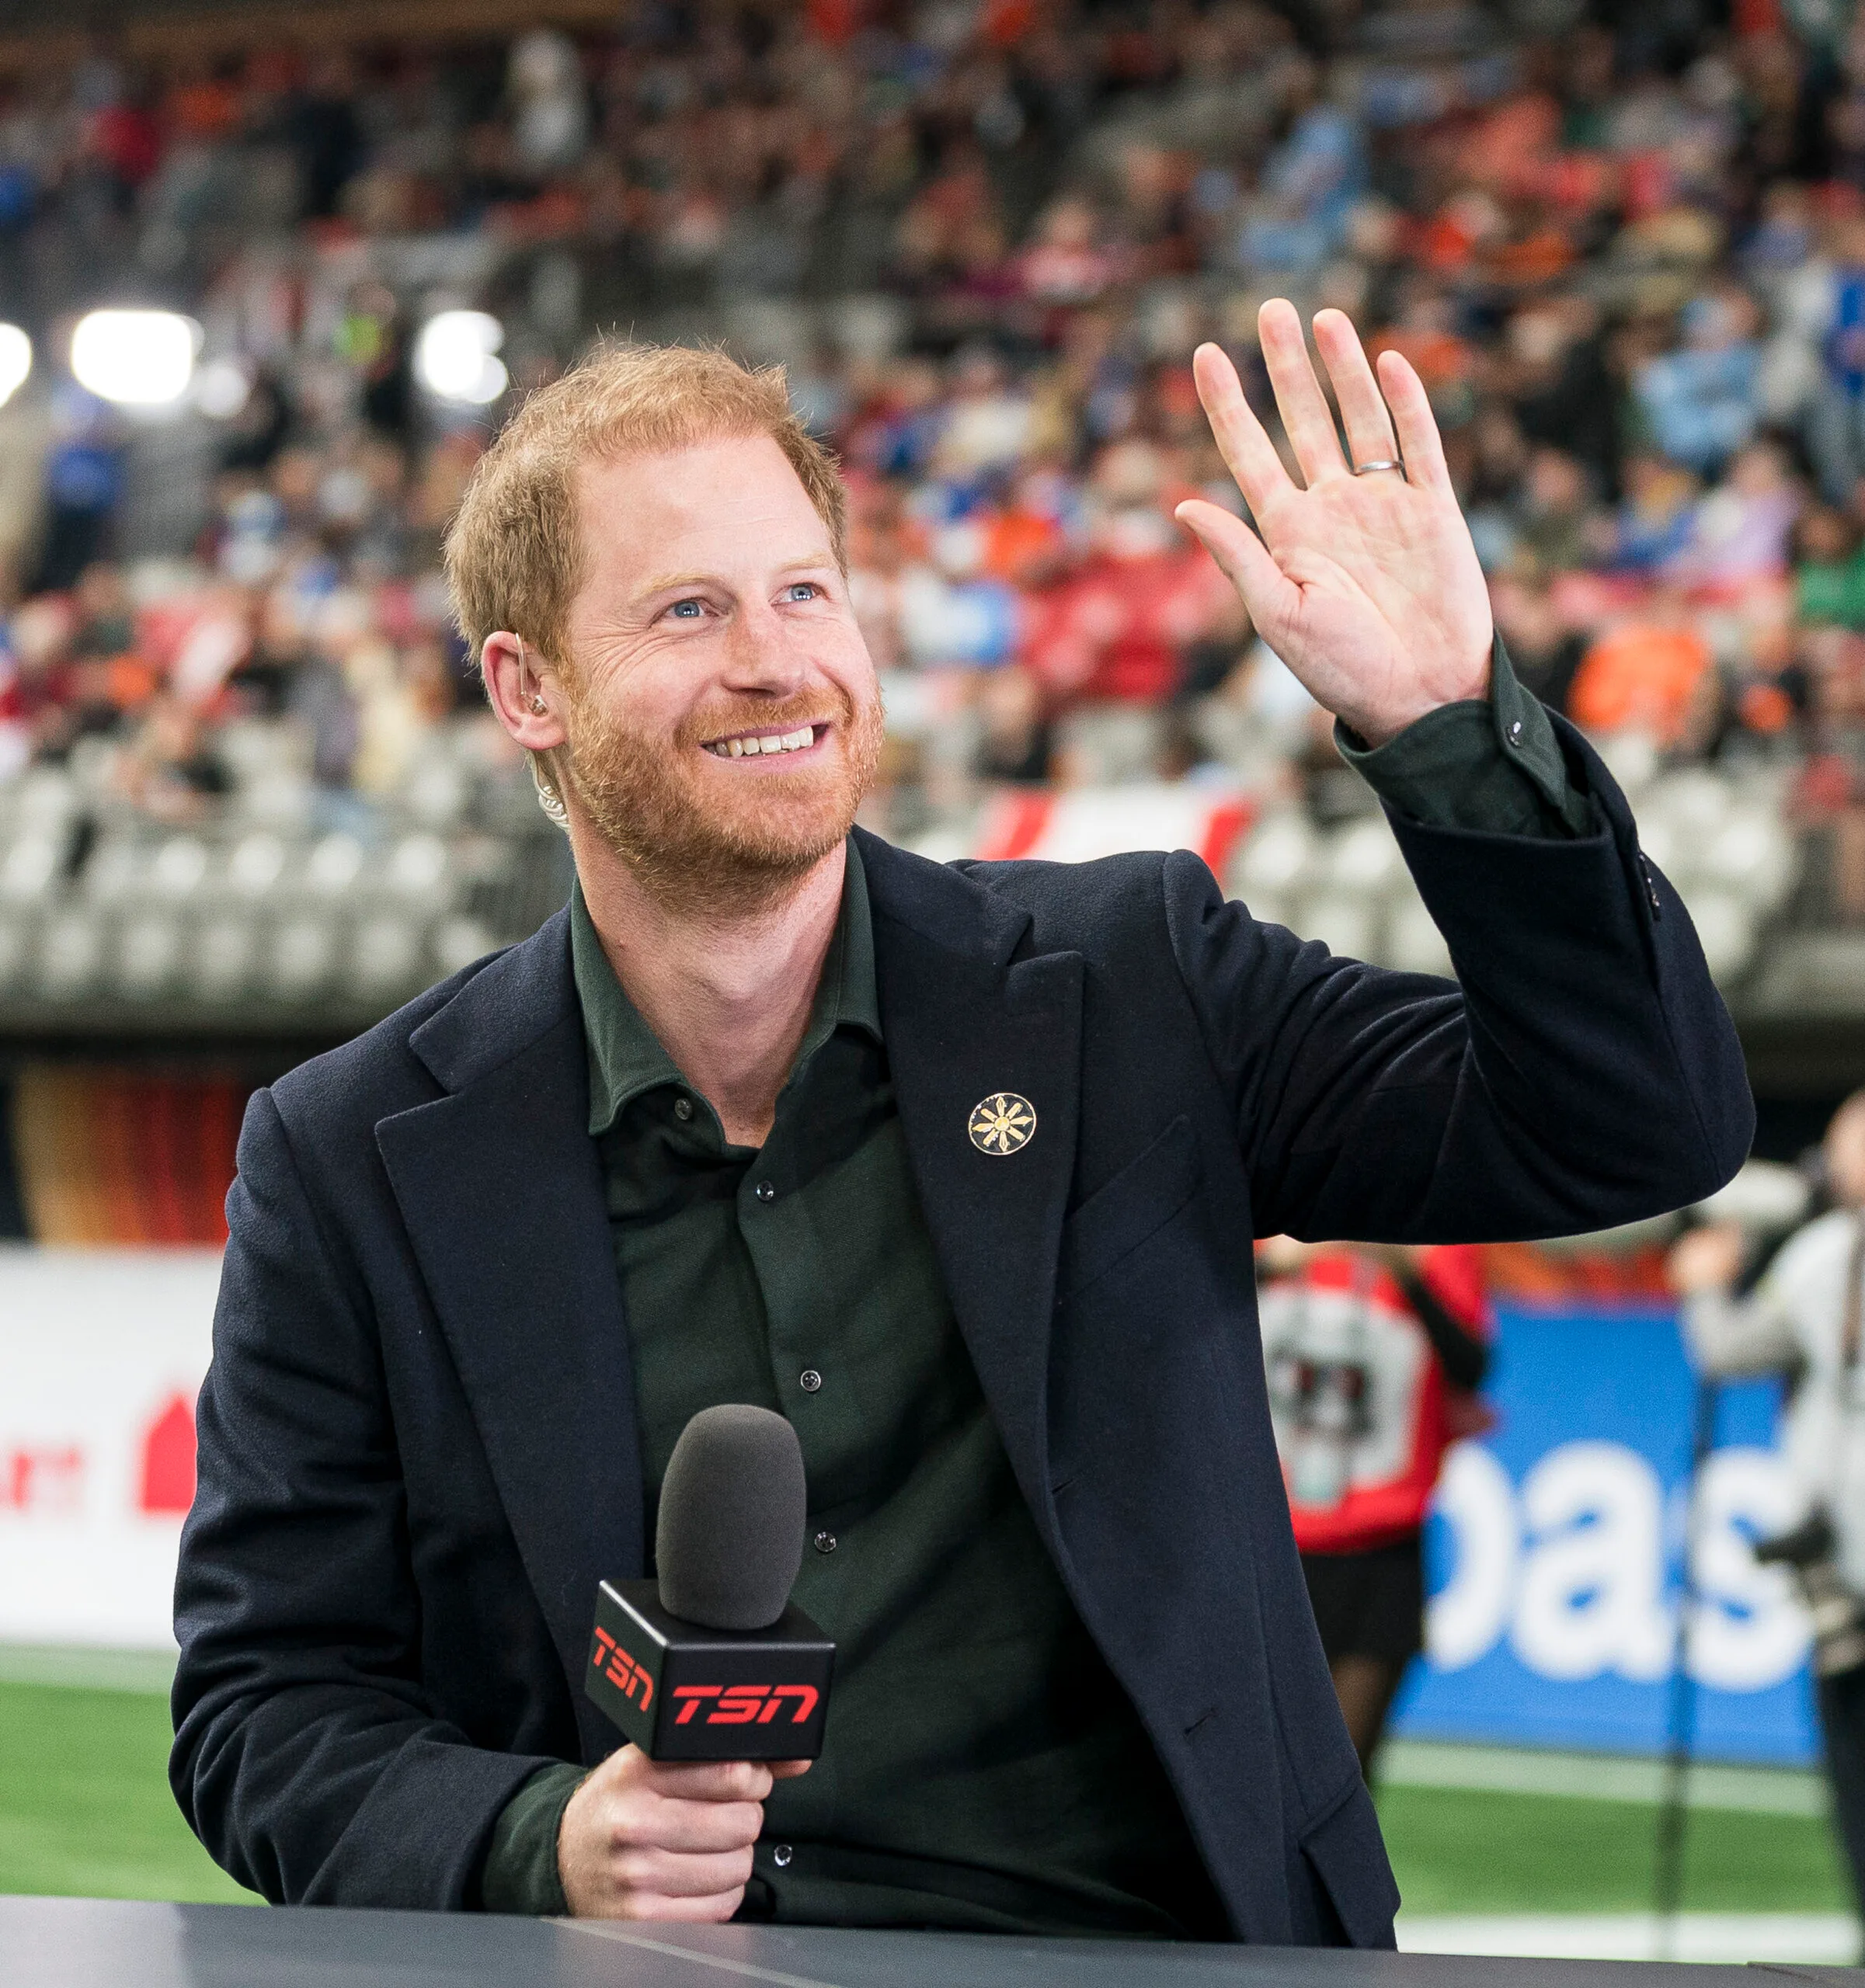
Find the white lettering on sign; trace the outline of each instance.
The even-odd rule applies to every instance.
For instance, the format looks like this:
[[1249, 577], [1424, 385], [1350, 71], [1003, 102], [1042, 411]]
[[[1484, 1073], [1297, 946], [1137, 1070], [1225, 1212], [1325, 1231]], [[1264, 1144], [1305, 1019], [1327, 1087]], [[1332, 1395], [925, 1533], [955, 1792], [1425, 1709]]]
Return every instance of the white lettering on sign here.
[[1511, 1635], [1512, 1647], [1527, 1667], [1552, 1679], [1580, 1679], [1610, 1671], [1639, 1680], [1661, 1677], [1671, 1666], [1672, 1638], [1662, 1601], [1661, 1493], [1656, 1473], [1644, 1458], [1621, 1444], [1581, 1441], [1548, 1452], [1533, 1468], [1522, 1486], [1521, 1504], [1527, 1544]]
[[1506, 1471], [1487, 1446], [1474, 1441], [1459, 1444], [1448, 1453], [1436, 1493], [1436, 1510], [1447, 1522], [1457, 1546], [1449, 1583], [1433, 1597], [1427, 1616], [1428, 1650], [1433, 1665], [1446, 1672], [1463, 1669], [1488, 1653], [1505, 1634], [1515, 1602], [1519, 1553], [1519, 1529], [1512, 1486]]
[[[1427, 1649], [1436, 1669], [1451, 1673], [1473, 1665], [1505, 1643], [1527, 1669], [1550, 1680], [1573, 1681], [1609, 1674], [1648, 1683], [1670, 1671], [1678, 1602], [1667, 1570], [1665, 1501], [1658, 1475], [1647, 1459], [1623, 1444], [1582, 1440], [1557, 1446], [1536, 1461], [1518, 1491], [1500, 1461], [1481, 1443], [1460, 1444], [1448, 1456], [1435, 1506], [1453, 1545], [1449, 1578], [1429, 1604]], [[1707, 1687], [1736, 1693], [1767, 1691], [1792, 1677], [1807, 1656], [1809, 1624], [1790, 1582], [1779, 1571], [1756, 1566], [1748, 1542], [1780, 1529], [1792, 1511], [1793, 1496], [1782, 1458], [1769, 1450], [1735, 1446], [1714, 1453], [1701, 1475], [1694, 1518], [1692, 1568], [1696, 1597], [1687, 1653], [1691, 1674]]]
[[1810, 1628], [1790, 1575], [1784, 1568], [1756, 1565], [1751, 1541], [1783, 1530], [1798, 1513], [1797, 1500], [1781, 1458], [1771, 1451], [1735, 1446], [1714, 1453], [1703, 1471], [1695, 1518], [1694, 1565], [1700, 1598], [1690, 1625], [1689, 1656], [1693, 1674], [1712, 1687], [1739, 1692], [1769, 1689], [1795, 1672], [1807, 1656]]

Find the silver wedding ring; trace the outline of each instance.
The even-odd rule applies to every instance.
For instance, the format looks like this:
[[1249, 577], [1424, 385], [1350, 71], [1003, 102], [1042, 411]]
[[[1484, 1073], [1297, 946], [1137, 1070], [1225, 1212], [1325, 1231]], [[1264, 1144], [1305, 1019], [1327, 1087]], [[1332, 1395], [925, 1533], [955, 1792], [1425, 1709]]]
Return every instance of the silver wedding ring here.
[[1354, 466], [1353, 473], [1357, 477], [1378, 471], [1397, 471], [1402, 476], [1405, 474], [1404, 464], [1400, 461], [1388, 459], [1372, 461]]

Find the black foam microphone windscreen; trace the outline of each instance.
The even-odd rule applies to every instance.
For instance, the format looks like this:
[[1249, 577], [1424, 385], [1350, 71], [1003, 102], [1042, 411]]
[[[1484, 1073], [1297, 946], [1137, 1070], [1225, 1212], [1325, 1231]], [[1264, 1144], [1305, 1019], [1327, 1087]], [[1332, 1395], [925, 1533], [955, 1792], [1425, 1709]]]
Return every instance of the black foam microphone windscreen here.
[[834, 1642], [788, 1597], [800, 1568], [807, 1517], [806, 1480], [798, 1437], [785, 1419], [760, 1406], [722, 1404], [695, 1414], [680, 1435], [663, 1476], [656, 1534], [657, 1580], [603, 1580], [597, 1592], [585, 1692], [634, 1743], [655, 1760], [812, 1760], [823, 1750]]
[[783, 1614], [802, 1562], [807, 1515], [806, 1476], [796, 1433], [782, 1415], [748, 1404], [722, 1404], [701, 1411], [691, 1417], [675, 1445], [663, 1481], [656, 1539], [659, 1593], [664, 1609], [688, 1622], [715, 1630], [753, 1631], [769, 1628]]

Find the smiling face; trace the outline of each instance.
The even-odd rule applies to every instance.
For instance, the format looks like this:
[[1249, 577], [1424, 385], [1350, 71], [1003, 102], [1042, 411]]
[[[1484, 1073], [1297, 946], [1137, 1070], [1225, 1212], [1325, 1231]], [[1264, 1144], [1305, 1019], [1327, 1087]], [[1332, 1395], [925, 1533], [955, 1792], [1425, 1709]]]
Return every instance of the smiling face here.
[[589, 464], [576, 481], [586, 574], [567, 618], [567, 745], [558, 752], [571, 800], [640, 881], [663, 900], [691, 905], [758, 903], [807, 872], [846, 836], [879, 762], [882, 725], [877, 681], [823, 520], [778, 445], [763, 436], [717, 440], [677, 451]]

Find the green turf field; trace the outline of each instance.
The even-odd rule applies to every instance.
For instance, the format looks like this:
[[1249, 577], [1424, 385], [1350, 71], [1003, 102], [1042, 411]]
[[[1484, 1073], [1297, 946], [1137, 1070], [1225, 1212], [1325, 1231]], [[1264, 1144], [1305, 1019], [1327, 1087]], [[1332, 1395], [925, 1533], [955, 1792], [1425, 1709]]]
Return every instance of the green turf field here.
[[[250, 1898], [218, 1871], [197, 1844], [175, 1807], [165, 1778], [169, 1729], [165, 1698], [153, 1692], [0, 1684], [0, 1891], [208, 1900]], [[1637, 1910], [1650, 1903], [1653, 1809], [1642, 1802], [1399, 1785], [1380, 1797], [1387, 1838], [1408, 1910], [1428, 1913]], [[1825, 1823], [1815, 1817], [1706, 1810], [1691, 1816], [1685, 1904], [1695, 1910], [1783, 1912], [1844, 1910], [1846, 1900]]]
[[[1407, 1911], [1418, 1913], [1641, 1911], [1651, 1906], [1655, 1811], [1645, 1803], [1398, 1786], [1382, 1791], [1378, 1806]], [[1693, 1911], [1780, 1913], [1846, 1910], [1850, 1905], [1826, 1823], [1818, 1818], [1698, 1809], [1690, 1815], [1686, 1843], [1684, 1908]]]
[[215, 1867], [183, 1822], [168, 1787], [165, 1770], [170, 1729], [165, 1698], [152, 1693], [30, 1684], [0, 1684], [0, 1891], [217, 1901], [252, 1899]]

